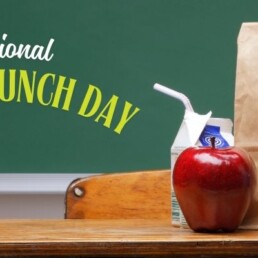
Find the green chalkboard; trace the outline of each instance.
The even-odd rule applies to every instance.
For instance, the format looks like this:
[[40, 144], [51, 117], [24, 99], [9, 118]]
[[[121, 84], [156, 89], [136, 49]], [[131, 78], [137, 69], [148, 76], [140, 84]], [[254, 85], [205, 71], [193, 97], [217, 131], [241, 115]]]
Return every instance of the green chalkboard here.
[[157, 82], [185, 93], [190, 99], [196, 112], [205, 114], [212, 109], [214, 117], [227, 117], [233, 119], [233, 111], [237, 40], [238, 33], [242, 22], [258, 21], [258, 1], [252, 0], [84, 0], [0, 0], [0, 173], [82, 173], [126, 171], [170, 168], [170, 147], [182, 120], [184, 109], [181, 103], [152, 89], [153, 85]]

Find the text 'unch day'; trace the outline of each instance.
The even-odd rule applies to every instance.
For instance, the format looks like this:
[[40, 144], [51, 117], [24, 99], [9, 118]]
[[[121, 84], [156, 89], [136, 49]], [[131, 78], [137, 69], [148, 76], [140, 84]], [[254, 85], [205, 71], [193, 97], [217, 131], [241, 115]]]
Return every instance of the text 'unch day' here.
[[[11, 101], [33, 103], [37, 102], [43, 106], [48, 106], [61, 109], [69, 112], [77, 80], [63, 76], [50, 73], [46, 73], [42, 75], [38, 75], [36, 71], [30, 72], [24, 70], [8, 69], [10, 70], [0, 69], [0, 102], [13, 102]], [[113, 94], [106, 104], [105, 102], [104, 108], [100, 108], [103, 104], [102, 92], [99, 87], [89, 84], [77, 114], [85, 118], [90, 118], [108, 128], [112, 127], [114, 132], [121, 134], [125, 126], [140, 110], [138, 107], [133, 106], [133, 104], [125, 100], [122, 110], [118, 108], [119, 97]], [[115, 114], [120, 117], [118, 122], [114, 123], [113, 119]]]

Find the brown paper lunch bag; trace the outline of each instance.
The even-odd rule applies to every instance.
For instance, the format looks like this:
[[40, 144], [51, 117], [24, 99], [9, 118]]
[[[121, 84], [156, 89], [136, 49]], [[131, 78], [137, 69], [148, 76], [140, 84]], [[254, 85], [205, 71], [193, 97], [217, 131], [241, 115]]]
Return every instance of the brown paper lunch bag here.
[[[258, 172], [258, 22], [253, 22], [251, 23], [243, 23], [240, 30], [237, 41], [238, 46], [237, 55], [236, 80], [235, 89], [234, 124], [234, 128], [235, 146], [243, 148], [251, 155], [255, 163]], [[241, 227], [256, 229], [258, 229], [258, 183], [257, 185], [254, 196], [247, 214]], [[257, 184], [258, 182], [258, 176], [257, 178]]]

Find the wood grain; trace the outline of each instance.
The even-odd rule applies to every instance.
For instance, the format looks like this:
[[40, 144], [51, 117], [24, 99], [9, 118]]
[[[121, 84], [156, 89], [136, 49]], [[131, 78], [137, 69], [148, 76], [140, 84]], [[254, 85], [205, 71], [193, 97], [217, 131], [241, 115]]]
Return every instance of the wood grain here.
[[133, 218], [140, 219], [165, 219], [170, 220], [171, 216], [171, 179], [170, 170], [162, 170], [158, 171], [145, 171], [125, 173], [107, 174], [79, 179], [72, 182], [67, 191], [66, 196], [66, 218], [75, 219], [129, 219]]
[[8, 256], [27, 257], [33, 256], [38, 257], [46, 257], [50, 256], [57, 257], [74, 257], [78, 256], [83, 257], [97, 256], [128, 257], [163, 257], [161, 256], [174, 257], [242, 257], [246, 255], [254, 257], [258, 256], [258, 231], [244, 230], [239, 230], [233, 233], [221, 233], [217, 234], [195, 233], [188, 229], [182, 229], [173, 227], [169, 222], [155, 219], [156, 220], [97, 220], [0, 220], [0, 257]]

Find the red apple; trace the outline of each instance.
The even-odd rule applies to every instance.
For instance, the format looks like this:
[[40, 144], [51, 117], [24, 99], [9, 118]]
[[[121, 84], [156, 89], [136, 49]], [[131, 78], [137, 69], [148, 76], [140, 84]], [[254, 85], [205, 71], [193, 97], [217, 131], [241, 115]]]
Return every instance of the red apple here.
[[215, 148], [215, 138], [212, 138], [212, 147], [192, 147], [188, 148], [181, 153], [176, 161], [173, 173], [173, 185], [177, 199], [187, 222], [190, 228], [197, 232], [208, 231], [223, 231], [227, 232], [234, 231], [241, 223], [248, 209], [256, 184], [256, 171], [254, 163], [245, 150], [235, 147], [230, 147], [221, 149]]

